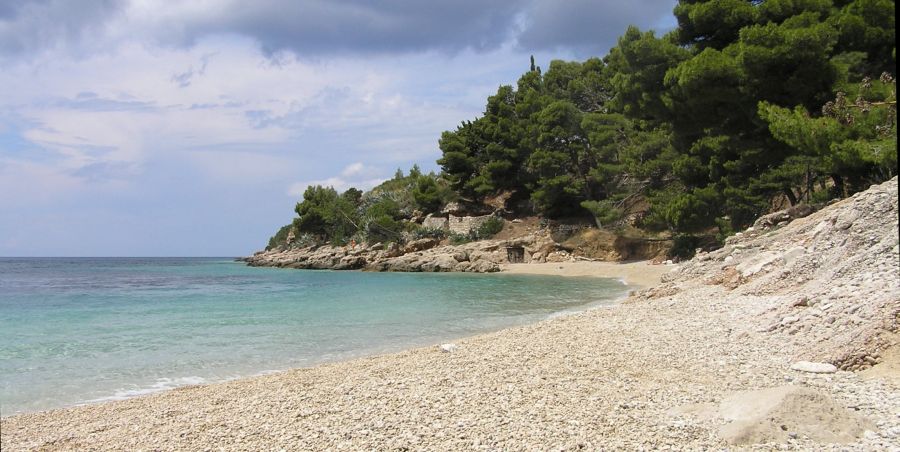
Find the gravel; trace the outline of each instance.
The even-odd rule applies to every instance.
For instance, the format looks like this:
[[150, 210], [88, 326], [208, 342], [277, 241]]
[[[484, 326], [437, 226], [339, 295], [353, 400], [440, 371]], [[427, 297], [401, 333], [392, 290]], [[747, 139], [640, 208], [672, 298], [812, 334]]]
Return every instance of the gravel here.
[[[900, 390], [897, 378], [866, 378], [854, 371], [878, 365], [896, 344], [900, 275], [897, 229], [897, 179], [775, 229], [754, 228], [715, 252], [701, 255], [664, 276], [664, 283], [641, 292], [615, 307], [597, 309], [453, 342], [452, 353], [440, 345], [223, 383], [182, 388], [146, 397], [3, 418], [2, 450], [128, 449], [133, 450], [352, 450], [367, 449], [434, 450], [691, 449], [896, 450], [900, 441]], [[731, 445], [718, 433], [729, 421], [720, 416], [684, 407], [713, 407], [739, 392], [785, 386], [798, 386], [822, 395], [866, 422], [867, 429], [848, 444], [828, 444], [793, 431], [778, 441]], [[811, 373], [790, 369], [798, 361], [834, 364], [836, 373]], [[801, 405], [779, 417], [816, 417], [815, 407]]]

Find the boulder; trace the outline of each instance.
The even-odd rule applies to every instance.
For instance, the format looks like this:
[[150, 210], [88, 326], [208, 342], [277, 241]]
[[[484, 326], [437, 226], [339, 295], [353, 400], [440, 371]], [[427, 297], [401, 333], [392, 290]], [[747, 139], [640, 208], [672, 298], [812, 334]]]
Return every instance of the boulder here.
[[796, 219], [805, 217], [815, 212], [817, 207], [806, 204], [801, 204], [783, 210], [768, 214], [758, 218], [754, 223], [752, 229], [767, 229], [776, 226], [782, 226], [787, 223]]
[[501, 270], [498, 264], [487, 260], [479, 260], [479, 261], [472, 263], [466, 271], [472, 272], [485, 273], [497, 272]]
[[799, 361], [791, 365], [791, 370], [810, 373], [819, 373], [828, 374], [837, 372], [837, 367], [828, 363], [824, 363], [804, 361]]
[[346, 256], [339, 261], [332, 269], [339, 270], [346, 270], [359, 269], [363, 268], [366, 264], [366, 258], [359, 256]]
[[441, 213], [446, 214], [455, 214], [457, 215], [466, 213], [461, 204], [457, 202], [451, 202], [447, 203], [441, 211]]
[[420, 266], [421, 271], [430, 272], [448, 272], [454, 270], [458, 263], [451, 255], [444, 254], [431, 257], [425, 260]]
[[390, 243], [383, 251], [384, 253], [383, 258], [390, 258], [397, 257], [403, 254], [403, 253], [398, 243]]
[[430, 249], [438, 245], [441, 242], [437, 239], [433, 238], [425, 238], [417, 240], [407, 243], [403, 248], [403, 253], [410, 253]]

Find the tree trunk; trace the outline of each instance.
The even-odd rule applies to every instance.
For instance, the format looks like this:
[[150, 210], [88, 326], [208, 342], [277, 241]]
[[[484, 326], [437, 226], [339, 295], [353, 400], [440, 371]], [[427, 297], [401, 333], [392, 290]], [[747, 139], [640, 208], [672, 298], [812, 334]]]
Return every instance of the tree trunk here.
[[788, 187], [783, 189], [783, 194], [787, 197], [789, 201], [791, 206], [793, 206], [797, 205], [798, 201], [797, 197], [796, 196], [793, 192], [791, 188]]
[[846, 192], [846, 188], [843, 177], [836, 173], [829, 174], [835, 185], [835, 189], [838, 194], [841, 198], [846, 198], [847, 194]]
[[807, 163], [806, 174], [806, 182], [807, 188], [806, 199], [807, 203], [811, 203], [811, 199], [813, 188], [813, 183], [811, 170], [809, 162]]

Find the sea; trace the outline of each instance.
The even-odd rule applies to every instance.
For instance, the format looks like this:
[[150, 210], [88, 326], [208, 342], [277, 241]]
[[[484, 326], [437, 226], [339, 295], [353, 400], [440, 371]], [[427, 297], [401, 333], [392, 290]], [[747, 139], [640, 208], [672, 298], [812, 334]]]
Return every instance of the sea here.
[[350, 271], [316, 271], [249, 267], [230, 258], [0, 258], [0, 416], [127, 398], [186, 385], [209, 383], [439, 343], [617, 302], [630, 288], [617, 279], [498, 274], [420, 273], [377, 273]]

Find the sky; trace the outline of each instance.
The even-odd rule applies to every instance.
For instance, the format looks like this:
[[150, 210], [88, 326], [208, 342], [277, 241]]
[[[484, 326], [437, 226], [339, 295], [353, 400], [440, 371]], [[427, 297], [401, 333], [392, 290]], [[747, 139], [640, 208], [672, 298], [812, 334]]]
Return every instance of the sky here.
[[439, 134], [481, 114], [487, 98], [501, 85], [514, 83], [528, 68], [530, 54], [545, 68], [552, 59], [578, 60], [605, 55], [628, 25], [663, 31], [674, 28], [673, 0], [430, 0], [192, 0], [0, 0], [0, 256], [242, 256], [264, 247], [271, 235], [294, 217], [293, 209], [308, 184], [369, 188], [417, 163], [424, 171], [437, 170]]

